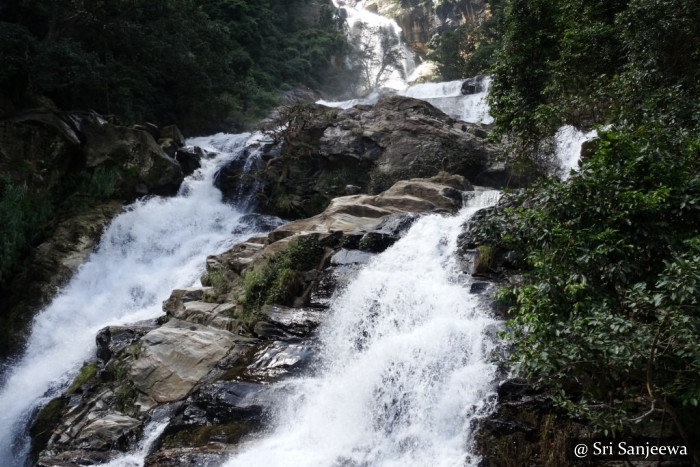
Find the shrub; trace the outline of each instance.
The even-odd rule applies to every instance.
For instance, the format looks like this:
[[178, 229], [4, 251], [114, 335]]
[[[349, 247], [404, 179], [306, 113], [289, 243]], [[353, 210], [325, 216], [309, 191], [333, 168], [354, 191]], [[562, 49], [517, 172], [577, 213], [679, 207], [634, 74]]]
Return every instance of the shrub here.
[[291, 305], [291, 300], [303, 291], [301, 273], [318, 267], [325, 250], [317, 238], [313, 236], [305, 236], [291, 242], [287, 249], [271, 258], [263, 265], [255, 269], [247, 271], [243, 283], [243, 294], [239, 299], [247, 310], [254, 310], [265, 304]]
[[506, 335], [514, 344], [513, 365], [535, 383], [555, 390], [558, 403], [575, 415], [586, 417], [602, 430], [620, 430], [664, 412], [678, 423], [682, 431], [693, 426], [684, 422], [684, 414], [695, 413], [700, 397], [700, 207], [700, 141], [695, 137], [675, 138], [664, 130], [643, 129], [603, 132], [595, 154], [566, 182], [547, 180], [528, 190], [513, 206], [493, 211], [472, 228], [481, 241], [491, 240], [503, 248], [518, 250], [526, 259], [525, 284], [502, 291], [502, 297], [513, 304]]

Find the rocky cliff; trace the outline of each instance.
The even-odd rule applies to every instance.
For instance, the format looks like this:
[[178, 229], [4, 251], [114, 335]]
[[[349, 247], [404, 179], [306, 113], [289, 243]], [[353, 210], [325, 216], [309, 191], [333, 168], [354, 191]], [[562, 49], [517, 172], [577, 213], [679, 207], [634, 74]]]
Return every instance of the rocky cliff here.
[[398, 2], [394, 0], [370, 0], [365, 2], [365, 8], [381, 15], [393, 18], [402, 29], [403, 34], [409, 46], [424, 60], [428, 52], [428, 43], [433, 36], [447, 30], [453, 29], [464, 23], [475, 23], [486, 18], [489, 14], [487, 2], [483, 0], [456, 0], [444, 1], [437, 4], [433, 2]]
[[[21, 193], [16, 201], [20, 206], [3, 205], [0, 214], [6, 223], [0, 288], [3, 292], [0, 300], [1, 356], [10, 353], [24, 340], [26, 328], [36, 310], [47, 303], [88, 255], [100, 237], [103, 228], [121, 209], [123, 204], [143, 195], [152, 194], [164, 195], [175, 194], [183, 177], [183, 171], [176, 157], [183, 162], [197, 163], [183, 148], [184, 139], [175, 126], [159, 128], [154, 125], [127, 127], [109, 122], [95, 112], [69, 113], [34, 109], [0, 120], [0, 164], [3, 195], [10, 199], [10, 193]], [[31, 212], [14, 212], [22, 206]]]

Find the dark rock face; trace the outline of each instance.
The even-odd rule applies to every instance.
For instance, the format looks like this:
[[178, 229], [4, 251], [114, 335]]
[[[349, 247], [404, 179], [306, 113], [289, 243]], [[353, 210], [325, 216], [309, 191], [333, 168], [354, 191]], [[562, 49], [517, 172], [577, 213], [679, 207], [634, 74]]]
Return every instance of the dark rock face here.
[[[263, 159], [254, 159], [250, 157], [250, 151], [258, 149], [249, 147], [245, 151], [245, 156], [237, 158], [231, 161], [219, 170], [219, 172], [215, 175], [214, 184], [222, 193], [225, 201], [241, 206], [252, 202], [251, 208], [256, 204], [255, 199], [260, 184], [257, 176], [263, 168]], [[274, 147], [266, 147], [266, 151], [275, 151]], [[264, 158], [274, 157], [275, 154], [270, 155], [264, 154]]]
[[[476, 449], [482, 457], [481, 466], [488, 467], [513, 467], [525, 465], [534, 465], [546, 467], [555, 467], [573, 465], [587, 465], [606, 466], [633, 465], [628, 462], [617, 460], [573, 461], [568, 452], [571, 447], [568, 440], [575, 439], [603, 438], [602, 433], [597, 432], [582, 420], [577, 420], [570, 417], [561, 409], [556, 407], [549, 395], [530, 386], [522, 379], [518, 378], [504, 381], [498, 389], [498, 399], [496, 411], [480, 421], [476, 438]], [[649, 432], [624, 433], [617, 439], [659, 438], [674, 439], [682, 443], [672, 425], [667, 423], [665, 427], [662, 423]], [[689, 459], [658, 464], [689, 467], [695, 464]]]
[[373, 107], [363, 106], [342, 110], [309, 104], [287, 111], [290, 124], [287, 131], [271, 135], [282, 143], [262, 146], [260, 164], [246, 173], [243, 161], [233, 161], [223, 168], [217, 177], [216, 186], [220, 188], [227, 199], [236, 202], [248, 196], [256, 201], [258, 210], [284, 218], [301, 218], [317, 214], [327, 207], [332, 198], [346, 194], [349, 186], [352, 194], [379, 193], [400, 180], [433, 176], [442, 171], [461, 175], [470, 180], [487, 180], [505, 184], [505, 179], [483, 177], [496, 163], [496, 147], [488, 141], [480, 126], [454, 120], [424, 101], [400, 96], [390, 96], [382, 99]]
[[110, 123], [95, 113], [83, 112], [70, 113], [39, 109], [27, 111], [0, 120], [0, 171], [20, 184], [26, 181], [28, 171], [35, 177], [41, 173], [41, 181], [29, 183], [29, 198], [35, 189], [32, 183], [38, 184], [56, 200], [71, 197], [69, 187], [76, 184], [76, 177], [89, 177], [99, 172], [114, 178], [114, 194], [105, 196], [110, 200], [73, 208], [69, 217], [59, 209], [47, 230], [33, 245], [34, 253], [15, 269], [21, 272], [1, 285], [5, 289], [0, 296], [0, 328], [9, 337], [0, 339], [0, 355], [6, 355], [15, 351], [34, 312], [52, 298], [58, 287], [65, 283], [90, 252], [99, 238], [105, 225], [121, 211], [122, 204], [144, 194], [170, 195], [176, 193], [183, 178], [179, 163], [167, 154], [154, 138], [158, 132], [167, 137], [168, 148], [176, 148], [184, 141], [176, 126], [166, 127], [160, 130], [154, 125], [146, 125], [141, 129], [124, 127]]
[[484, 83], [485, 77], [484, 75], [479, 75], [468, 79], [463, 82], [461, 89], [461, 93], [464, 95], [468, 95], [480, 93], [485, 91]]
[[145, 194], [150, 193], [168, 195], [175, 194], [183, 178], [182, 170], [176, 160], [166, 154], [149, 132], [118, 126], [89, 119], [82, 123], [82, 130], [85, 136], [84, 150], [86, 167], [95, 167], [99, 165], [123, 167], [127, 169], [134, 168], [134, 176], [124, 181], [128, 183], [134, 183], [133, 188], [136, 192]]
[[201, 167], [201, 160], [205, 155], [205, 151], [200, 148], [195, 146], [196, 147], [181, 147], [176, 150], [174, 154], [174, 158], [181, 166], [184, 176], [188, 176]]
[[402, 2], [400, 7], [394, 2], [390, 0], [368, 0], [365, 4], [365, 9], [394, 18], [401, 28], [407, 43], [417, 54], [423, 58], [428, 54], [428, 43], [435, 34], [452, 29], [466, 22], [473, 23], [487, 15], [487, 6], [484, 0], [461, 0], [440, 2], [434, 9], [429, 6], [406, 6], [406, 2]]
[[120, 326], [109, 326], [99, 331], [96, 337], [96, 356], [99, 362], [105, 364], [115, 355], [125, 348], [136, 342], [148, 332], [156, 327], [156, 323], [146, 323], [142, 326], [132, 325], [128, 327]]

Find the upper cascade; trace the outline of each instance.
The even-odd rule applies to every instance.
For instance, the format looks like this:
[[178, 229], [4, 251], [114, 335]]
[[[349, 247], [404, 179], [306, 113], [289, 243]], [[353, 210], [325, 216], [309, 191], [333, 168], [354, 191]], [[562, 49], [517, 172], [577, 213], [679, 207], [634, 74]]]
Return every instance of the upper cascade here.
[[356, 47], [359, 57], [359, 65], [362, 69], [361, 91], [365, 93], [364, 97], [341, 101], [318, 100], [318, 104], [346, 109], [359, 105], [373, 105], [383, 96], [394, 94], [420, 99], [426, 101], [455, 119], [471, 123], [489, 124], [493, 122], [486, 100], [491, 79], [483, 75], [463, 80], [435, 83], [408, 84], [417, 79], [419, 71], [414, 58], [414, 53], [402, 40], [402, 30], [394, 20], [366, 10], [366, 1], [334, 0], [334, 5], [342, 11], [348, 25], [349, 39]]
[[412, 74], [416, 67], [413, 51], [402, 41], [402, 30], [394, 20], [369, 11], [365, 7], [365, 0], [357, 2], [350, 0], [333, 0], [333, 4], [342, 11], [348, 25], [348, 33], [350, 42], [355, 46], [358, 56], [358, 62], [352, 65], [361, 67], [361, 86], [366, 91], [381, 86], [397, 90], [407, 88], [407, 78]]
[[327, 106], [347, 109], [359, 105], [374, 105], [382, 97], [393, 94], [424, 100], [439, 109], [452, 118], [471, 123], [491, 124], [494, 120], [489, 113], [487, 98], [491, 78], [486, 75], [469, 79], [478, 81], [476, 92], [469, 94], [463, 94], [465, 80], [460, 80], [445, 82], [416, 84], [399, 91], [387, 89], [376, 90], [364, 98], [353, 99], [344, 101], [332, 101], [320, 100], [316, 103]]

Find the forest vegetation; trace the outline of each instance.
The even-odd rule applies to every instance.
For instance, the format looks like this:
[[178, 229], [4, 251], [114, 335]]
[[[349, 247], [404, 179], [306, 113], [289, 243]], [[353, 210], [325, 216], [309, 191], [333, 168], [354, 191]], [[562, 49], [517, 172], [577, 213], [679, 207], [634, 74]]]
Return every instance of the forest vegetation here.
[[46, 97], [62, 109], [91, 109], [105, 115], [114, 115], [126, 123], [153, 122], [160, 125], [175, 123], [187, 134], [200, 134], [242, 127], [264, 116], [278, 100], [278, 91], [301, 85], [332, 91], [342, 90], [346, 77], [332, 63], [336, 58], [341, 65], [347, 45], [341, 19], [330, 1], [314, 2], [307, 0], [269, 0], [254, 2], [239, 0], [197, 1], [193, 0], [133, 1], [83, 1], [9, 0], [0, 5], [0, 88], [5, 99], [18, 108], [46, 104]]
[[[510, 195], [471, 229], [480, 241], [502, 252], [516, 252], [524, 283], [503, 290], [501, 296], [511, 306], [507, 337], [513, 345], [512, 364], [531, 381], [554, 394], [557, 404], [606, 433], [627, 430], [659, 418], [672, 420], [684, 436], [697, 442], [700, 393], [700, 36], [700, 2], [693, 0], [491, 0], [489, 18], [444, 32], [431, 42], [431, 55], [444, 79], [458, 79], [481, 72], [493, 75], [489, 102], [495, 121], [491, 137], [504, 145], [507, 162], [518, 170], [539, 176], [539, 181], [524, 191]], [[261, 118], [278, 101], [278, 92], [301, 84], [340, 93], [347, 77], [335, 67], [349, 51], [341, 20], [330, 2], [322, 3], [316, 23], [301, 14], [311, 2], [304, 0], [131, 1], [7, 0], [0, 7], [0, 105], [4, 110], [51, 104], [63, 109], [92, 109], [128, 122], [176, 123], [189, 134], [236, 128]], [[20, 243], [16, 255], [26, 254], [28, 237], [52, 217], [46, 191], [27, 198], [27, 183], [0, 176], [0, 220], [4, 226], [3, 251]], [[587, 149], [580, 168], [565, 181], [547, 176], [554, 133], [563, 125], [598, 129], [599, 136]], [[73, 181], [98, 197], [112, 194], [109, 174], [99, 173]], [[0, 279], [11, 270], [4, 263], [0, 265]], [[410, 0], [411, 6], [433, 4], [424, 0]]]
[[598, 127], [599, 137], [586, 148], [580, 170], [565, 181], [545, 177], [522, 193], [509, 196], [473, 229], [479, 237], [505, 251], [517, 252], [525, 282], [502, 291], [502, 298], [512, 306], [507, 336], [513, 344], [512, 364], [532, 382], [553, 392], [559, 405], [606, 433], [633, 430], [660, 420], [675, 424], [683, 437], [697, 445], [700, 386], [700, 36], [696, 26], [700, 20], [700, 4], [694, 0], [639, 0], [587, 1], [509, 0], [506, 5], [503, 34], [492, 66], [491, 111], [496, 120], [492, 136], [505, 142], [510, 162], [541, 174], [551, 160], [551, 138], [561, 125], [570, 124], [582, 128]]

